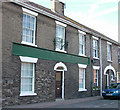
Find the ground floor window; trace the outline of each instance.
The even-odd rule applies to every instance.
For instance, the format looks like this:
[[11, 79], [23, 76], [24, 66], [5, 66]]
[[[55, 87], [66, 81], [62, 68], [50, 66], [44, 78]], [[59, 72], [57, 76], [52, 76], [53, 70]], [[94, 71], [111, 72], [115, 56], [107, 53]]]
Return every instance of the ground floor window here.
[[94, 69], [94, 87], [98, 87], [98, 75], [99, 71]]
[[79, 89], [85, 89], [85, 69], [83, 68], [79, 68]]
[[32, 63], [22, 63], [21, 66], [21, 92], [34, 92], [34, 64]]
[[87, 91], [87, 89], [85, 87], [85, 78], [86, 74], [85, 76], [87, 65], [82, 64], [78, 64], [79, 70], [79, 90], [77, 91]]
[[25, 57], [20, 56], [21, 62], [21, 77], [20, 82], [21, 80], [20, 87], [20, 96], [31, 96], [29, 95], [33, 96], [31, 95], [36, 95], [38, 94], [34, 93], [35, 79], [35, 62], [36, 64], [38, 59], [37, 58]]

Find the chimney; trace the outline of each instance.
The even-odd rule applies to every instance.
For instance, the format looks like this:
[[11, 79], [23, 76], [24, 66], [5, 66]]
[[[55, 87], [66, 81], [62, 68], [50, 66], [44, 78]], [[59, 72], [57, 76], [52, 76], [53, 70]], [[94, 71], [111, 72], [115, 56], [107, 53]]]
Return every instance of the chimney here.
[[58, 13], [62, 15], [64, 15], [64, 5], [66, 5], [62, 2], [58, 0], [51, 0], [51, 10], [54, 12]]

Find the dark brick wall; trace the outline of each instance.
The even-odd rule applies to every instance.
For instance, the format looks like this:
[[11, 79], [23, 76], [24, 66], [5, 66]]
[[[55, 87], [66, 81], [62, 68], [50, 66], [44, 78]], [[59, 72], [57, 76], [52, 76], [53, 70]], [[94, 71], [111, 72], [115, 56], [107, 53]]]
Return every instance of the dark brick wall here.
[[54, 48], [54, 41], [53, 43], [55, 36], [56, 38], [56, 25], [55, 20], [47, 17], [40, 14], [37, 16], [37, 32], [36, 36], [37, 36], [36, 40], [37, 46], [41, 48], [45, 48], [50, 50], [54, 50], [55, 46]]
[[20, 75], [20, 62], [19, 57], [13, 56], [12, 55], [12, 42], [19, 42], [21, 41], [22, 29], [22, 11], [21, 7], [18, 6], [11, 3], [3, 3], [3, 13], [2, 20], [3, 18], [2, 27], [3, 28], [2, 31], [3, 37], [2, 41], [3, 53], [2, 52], [3, 56], [3, 77], [2, 75], [3, 81], [3, 90], [2, 88], [3, 95], [3, 99], [5, 99], [4, 103], [3, 101], [3, 106], [6, 105], [10, 105], [14, 103], [16, 103], [16, 98], [18, 97], [19, 93]]
[[66, 31], [66, 40], [68, 43], [67, 53], [74, 54], [78, 55], [79, 51], [78, 53], [79, 41], [78, 30], [68, 25], [67, 24]]

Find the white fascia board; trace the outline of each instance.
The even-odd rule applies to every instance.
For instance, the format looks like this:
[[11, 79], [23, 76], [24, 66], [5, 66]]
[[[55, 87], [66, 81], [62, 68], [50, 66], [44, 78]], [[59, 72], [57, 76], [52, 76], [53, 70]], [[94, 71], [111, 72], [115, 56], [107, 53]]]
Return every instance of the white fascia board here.
[[40, 13], [47, 16], [55, 19], [59, 21], [61, 21], [67, 24], [72, 25], [72, 26], [84, 31], [89, 32], [87, 33], [92, 33], [90, 31], [77, 25], [78, 24], [75, 24], [69, 21], [57, 16], [47, 12], [41, 9], [39, 9], [30, 5], [24, 3], [24, 2], [17, 0], [9, 0], [12, 2], [20, 5], [27, 8], [39, 13]]
[[79, 68], [87, 68], [87, 65], [82, 64], [78, 64]]
[[97, 40], [100, 39], [94, 36], [92, 36], [93, 39]]
[[62, 27], [67, 27], [67, 25], [58, 21], [55, 21], [57, 25], [64, 26]]
[[112, 43], [108, 42], [107, 43], [108, 45], [112, 45]]
[[86, 33], [80, 30], [77, 31], [81, 34], [86, 35]]
[[93, 69], [98, 70], [100, 69], [100, 66], [93, 66]]
[[37, 63], [38, 59], [38, 58], [27, 57], [19, 56], [21, 61], [22, 62], [33, 63]]
[[38, 13], [32, 11], [22, 7], [23, 12], [36, 16], [38, 16]]
[[[75, 24], [69, 21], [64, 19], [52, 14], [45, 11], [41, 9], [34, 7], [23, 2], [18, 0], [9, 0], [14, 3], [15, 3], [24, 7], [32, 10], [39, 13], [47, 16], [59, 21], [61, 21], [74, 27], [86, 32], [86, 33], [90, 33], [89, 34], [101, 37], [101, 35], [98, 34], [92, 31], [77, 25], [78, 24]], [[111, 39], [107, 38], [105, 38], [102, 36], [102, 38], [106, 40], [107, 39], [108, 41]], [[114, 43], [116, 44], [115, 40]]]

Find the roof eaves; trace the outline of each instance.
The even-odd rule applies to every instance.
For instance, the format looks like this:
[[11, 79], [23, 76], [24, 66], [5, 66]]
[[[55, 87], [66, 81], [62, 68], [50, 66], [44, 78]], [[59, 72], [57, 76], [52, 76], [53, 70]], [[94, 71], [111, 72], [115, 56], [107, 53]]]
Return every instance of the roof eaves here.
[[[94, 30], [86, 26], [79, 23], [74, 20], [71, 19], [71, 18], [57, 14], [48, 9], [44, 7], [39, 5], [32, 2], [30, 2], [36, 5], [41, 7], [36, 7], [31, 5], [31, 4], [25, 2], [29, 2], [29, 0], [24, 0], [26, 1], [22, 0], [9, 0], [12, 2], [27, 8], [33, 11], [35, 11], [42, 14], [50, 17], [54, 19], [62, 22], [72, 26], [78, 29], [80, 29], [80, 30], [90, 34], [94, 36], [96, 36], [105, 40], [111, 41], [116, 44], [119, 45], [119, 43], [102, 34], [101, 33]], [[43, 7], [43, 9], [40, 8]]]
[[69, 25], [73, 25], [72, 26], [77, 28], [83, 31], [90, 33], [90, 31], [86, 29], [86, 28], [75, 21], [70, 19], [70, 18], [64, 16], [58, 15], [55, 13], [54, 14], [51, 10], [51, 13], [43, 10], [39, 8], [33, 6], [21, 1], [22, 0], [9, 0], [12, 2], [27, 8], [33, 11], [35, 11], [42, 14], [50, 17], [65, 23]]

